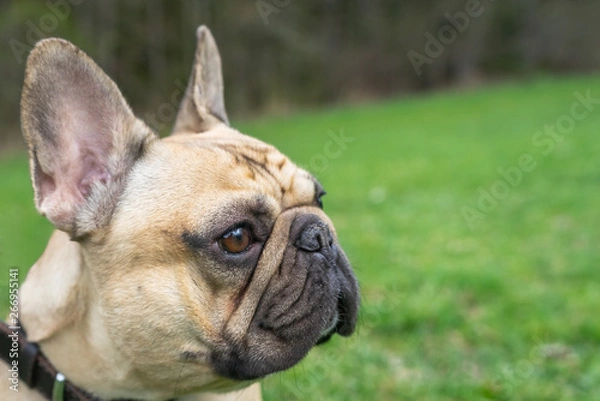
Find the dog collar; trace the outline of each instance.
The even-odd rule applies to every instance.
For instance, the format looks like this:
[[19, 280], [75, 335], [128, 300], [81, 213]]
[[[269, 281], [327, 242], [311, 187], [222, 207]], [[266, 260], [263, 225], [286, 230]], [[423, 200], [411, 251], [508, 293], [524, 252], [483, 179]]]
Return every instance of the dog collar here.
[[[0, 321], [0, 357], [8, 364], [10, 373], [14, 372], [16, 376], [30, 388], [36, 390], [48, 400], [55, 401], [102, 401], [67, 380], [64, 375], [57, 371], [52, 364], [40, 350], [37, 344], [27, 341], [26, 333], [19, 324], [9, 326], [6, 322]], [[114, 400], [118, 401], [128, 401], [126, 400]]]

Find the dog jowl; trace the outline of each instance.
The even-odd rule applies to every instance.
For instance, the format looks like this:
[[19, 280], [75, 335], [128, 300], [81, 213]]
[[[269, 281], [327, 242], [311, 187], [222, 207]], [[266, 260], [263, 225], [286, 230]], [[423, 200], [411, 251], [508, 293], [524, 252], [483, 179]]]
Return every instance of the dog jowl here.
[[[357, 281], [339, 244], [333, 224], [320, 207], [324, 191], [318, 181], [273, 147], [230, 128], [224, 105], [220, 57], [211, 33], [200, 26], [194, 66], [171, 136], [161, 139], [133, 114], [117, 87], [90, 58], [72, 44], [60, 39], [41, 40], [29, 55], [22, 97], [22, 124], [29, 151], [36, 208], [57, 228], [41, 258], [32, 268], [21, 290], [22, 323], [30, 341], [37, 341], [50, 362], [76, 386], [103, 399], [127, 398], [161, 400], [195, 393], [200, 400], [206, 392], [219, 391], [223, 400], [262, 377], [288, 368], [300, 361], [312, 347], [337, 333], [348, 337], [355, 328], [359, 299]], [[259, 391], [237, 393], [236, 399], [260, 399]]]

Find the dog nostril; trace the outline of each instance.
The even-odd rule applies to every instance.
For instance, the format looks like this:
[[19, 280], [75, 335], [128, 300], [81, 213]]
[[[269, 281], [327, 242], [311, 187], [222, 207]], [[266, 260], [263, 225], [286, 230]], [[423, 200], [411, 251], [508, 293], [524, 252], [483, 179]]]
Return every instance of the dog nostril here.
[[320, 250], [325, 246], [330, 246], [332, 240], [328, 230], [316, 224], [311, 224], [303, 230], [294, 245], [299, 249], [311, 252], [316, 252]]

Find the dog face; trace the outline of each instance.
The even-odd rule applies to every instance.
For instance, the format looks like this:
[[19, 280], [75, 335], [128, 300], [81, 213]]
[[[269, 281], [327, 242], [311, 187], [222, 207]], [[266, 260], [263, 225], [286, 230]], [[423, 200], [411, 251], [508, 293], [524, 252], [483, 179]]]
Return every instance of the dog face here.
[[[69, 316], [85, 317], [86, 330], [105, 333], [104, 347], [128, 362], [128, 372], [141, 387], [161, 389], [177, 387], [172, 393], [161, 391], [162, 396], [171, 396], [209, 389], [228, 389], [294, 365], [316, 344], [326, 340], [333, 334], [350, 335], [355, 328], [358, 305], [358, 287], [348, 261], [338, 243], [335, 228], [321, 208], [322, 187], [317, 180], [271, 146], [230, 129], [223, 104], [220, 59], [210, 32], [199, 27], [196, 60], [172, 135], [161, 140], [134, 116], [112, 81], [80, 49], [61, 39], [42, 40], [29, 56], [22, 102], [23, 130], [29, 146], [31, 170], [37, 209], [79, 244], [80, 269], [72, 298], [78, 302]], [[28, 324], [27, 330], [40, 340], [54, 336], [66, 324], [65, 317], [57, 316], [51, 324]]]

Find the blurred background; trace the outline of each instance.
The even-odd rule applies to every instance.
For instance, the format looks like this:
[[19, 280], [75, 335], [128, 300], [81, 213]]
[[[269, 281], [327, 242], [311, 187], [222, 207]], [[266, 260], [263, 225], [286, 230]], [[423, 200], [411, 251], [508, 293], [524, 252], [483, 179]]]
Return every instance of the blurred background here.
[[[449, 87], [479, 85], [508, 78], [521, 78], [541, 73], [567, 73], [592, 71], [600, 66], [599, 25], [600, 2], [592, 0], [563, 1], [559, 0], [448, 0], [444, 1], [426, 0], [302, 0], [157, 1], [25, 0], [16, 1], [0, 0], [0, 73], [2, 89], [0, 93], [1, 145], [18, 137], [18, 103], [26, 56], [32, 45], [43, 36], [66, 37], [90, 54], [118, 83], [136, 111], [154, 110], [187, 81], [195, 44], [194, 30], [200, 24], [209, 25], [217, 39], [223, 57], [227, 106], [232, 117], [285, 113], [302, 108], [315, 108], [326, 104], [353, 102]], [[159, 121], [154, 128], [163, 132], [171, 121]]]
[[299, 366], [264, 380], [265, 400], [542, 401], [598, 401], [600, 397], [600, 189], [600, 45], [600, 2], [596, 0], [230, 0], [226, 1], [0, 0], [0, 273], [0, 316], [7, 312], [9, 268], [18, 269], [20, 282], [43, 250], [53, 227], [34, 209], [26, 154], [19, 127], [19, 100], [27, 54], [38, 39], [51, 35], [66, 38], [84, 50], [114, 79], [138, 115], [163, 136], [170, 131], [194, 58], [196, 26], [208, 24], [218, 42], [223, 62], [226, 107], [233, 127], [278, 147], [295, 162], [315, 174], [329, 194], [323, 201], [358, 277], [363, 298], [357, 334], [348, 339], [336, 337], [313, 351]]

